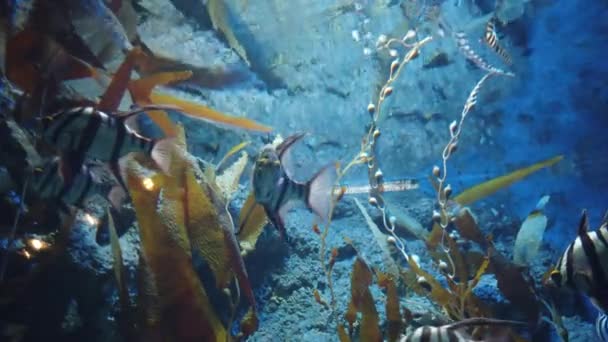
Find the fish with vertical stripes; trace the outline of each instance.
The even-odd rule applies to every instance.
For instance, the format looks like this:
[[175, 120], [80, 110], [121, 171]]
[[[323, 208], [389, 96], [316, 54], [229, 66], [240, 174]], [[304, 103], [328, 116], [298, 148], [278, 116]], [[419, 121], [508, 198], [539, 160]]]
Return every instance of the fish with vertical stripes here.
[[600, 227], [594, 231], [588, 231], [589, 225], [587, 213], [584, 210], [579, 224], [577, 237], [567, 248], [550, 274], [550, 281], [557, 287], [568, 287], [584, 294], [589, 297], [592, 303], [599, 309], [605, 313], [608, 309], [608, 211], [606, 214]]
[[47, 163], [43, 168], [38, 169], [34, 174], [33, 180], [30, 186], [30, 190], [34, 191], [40, 199], [49, 200], [59, 200], [62, 206], [74, 206], [80, 208], [84, 208], [83, 204], [86, 199], [97, 194], [103, 195], [111, 191], [99, 183], [94, 181], [92, 175], [84, 165], [81, 171], [75, 175], [70, 183], [65, 182], [61, 175], [59, 161], [57, 158]]
[[[452, 323], [452, 324], [440, 326], [423, 326], [416, 329], [400, 340], [403, 342], [468, 342], [477, 341], [467, 337], [462, 333], [457, 330], [469, 326], [492, 325], [500, 325], [523, 326], [527, 324], [515, 321], [494, 319], [481, 317], [476, 318], [471, 318]], [[490, 339], [484, 339], [484, 341], [490, 341]]]
[[608, 342], [608, 316], [604, 313], [600, 313], [597, 318], [595, 327], [596, 329], [596, 333], [600, 340], [604, 342]]
[[334, 184], [337, 178], [337, 170], [333, 164], [322, 168], [312, 179], [305, 183], [300, 183], [292, 179], [292, 172], [290, 162], [290, 148], [306, 135], [301, 133], [290, 136], [277, 146], [270, 144], [264, 146], [256, 159], [253, 170], [252, 183], [255, 201], [263, 206], [269, 219], [278, 230], [282, 237], [286, 240], [285, 217], [291, 203], [295, 201], [303, 201], [309, 209], [323, 219], [329, 219]]
[[497, 33], [495, 27], [495, 18], [492, 18], [487, 22], [484, 36], [484, 40], [489, 47], [497, 54], [499, 55], [504, 62], [508, 65], [512, 65], [512, 59], [509, 53], [500, 45]]
[[152, 105], [144, 107], [119, 115], [110, 115], [89, 106], [72, 108], [43, 118], [43, 140], [52, 145], [62, 152], [65, 167], [61, 170], [65, 180], [69, 182], [73, 175], [77, 174], [87, 158], [96, 159], [100, 161], [109, 163], [111, 169], [120, 184], [126, 191], [126, 186], [121, 176], [118, 162], [121, 157], [133, 152], [143, 153], [152, 158], [160, 169], [167, 173], [169, 166], [169, 158], [170, 152], [173, 147], [173, 138], [167, 138], [158, 140], [146, 138], [133, 130], [126, 123], [127, 119], [146, 110], [159, 109], [176, 109], [172, 107]]
[[[86, 201], [97, 195], [107, 200], [111, 205], [109, 211], [113, 216], [117, 216], [125, 198], [125, 194], [117, 184], [102, 183], [95, 178], [91, 169], [84, 164], [79, 172], [73, 175], [72, 179], [68, 183], [63, 177], [61, 171], [61, 162], [59, 158], [54, 158], [43, 166], [35, 171], [28, 190], [36, 193], [37, 197], [43, 200], [57, 201], [61, 210], [66, 214], [70, 213], [72, 207], [80, 209], [86, 209]], [[103, 217], [101, 221], [102, 225], [98, 229], [96, 239], [100, 245], [106, 244], [110, 241], [106, 241], [105, 222], [108, 217]], [[123, 233], [124, 229], [119, 231]]]

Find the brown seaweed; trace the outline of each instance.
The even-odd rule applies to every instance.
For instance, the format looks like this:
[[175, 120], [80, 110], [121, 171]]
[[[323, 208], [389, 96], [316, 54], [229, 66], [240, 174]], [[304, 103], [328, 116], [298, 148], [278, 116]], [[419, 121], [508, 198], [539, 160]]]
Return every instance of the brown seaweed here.
[[364, 341], [382, 341], [382, 335], [379, 328], [379, 319], [375, 304], [369, 288], [372, 283], [373, 275], [372, 271], [366, 263], [361, 257], [357, 257], [353, 266], [353, 270], [351, 274], [351, 298], [345, 318], [349, 324], [349, 330], [352, 335], [354, 324], [357, 319], [357, 313], [361, 313], [360, 330], [360, 338]]
[[378, 285], [386, 290], [386, 309], [387, 329], [386, 333], [388, 342], [398, 341], [403, 327], [400, 309], [400, 305], [396, 282], [390, 275], [378, 272]]

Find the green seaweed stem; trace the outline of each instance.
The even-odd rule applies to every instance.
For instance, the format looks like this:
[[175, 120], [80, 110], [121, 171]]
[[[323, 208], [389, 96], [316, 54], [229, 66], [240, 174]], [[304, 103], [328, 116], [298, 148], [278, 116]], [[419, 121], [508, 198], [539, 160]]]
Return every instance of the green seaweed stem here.
[[[421, 48], [433, 39], [428, 36], [419, 41], [412, 43], [407, 42], [415, 37], [415, 32], [411, 31], [402, 39], [390, 39], [379, 49], [385, 49], [394, 44], [398, 44], [409, 50], [401, 60], [397, 59], [391, 63], [390, 74], [388, 79], [380, 90], [376, 104], [370, 104], [367, 109], [371, 116], [372, 120], [369, 130], [362, 140], [361, 149], [344, 168], [337, 168], [338, 176], [335, 183], [336, 187], [348, 171], [356, 165], [367, 164], [371, 190], [370, 191], [370, 198], [378, 198], [384, 203], [381, 196], [380, 177], [376, 177], [377, 171], [379, 171], [375, 156], [376, 139], [380, 136], [378, 126], [381, 116], [383, 103], [393, 92], [392, 84], [396, 81], [405, 67], [410, 61], [418, 56]], [[321, 266], [326, 277], [331, 298], [331, 320], [336, 321], [336, 302], [335, 293], [333, 287], [332, 268], [328, 266], [326, 262], [327, 254], [327, 247], [326, 238], [329, 232], [333, 216], [334, 209], [340, 196], [335, 196], [330, 206], [329, 218], [325, 224], [320, 238], [321, 242], [319, 256]], [[381, 210], [384, 218], [385, 228], [390, 231], [392, 235], [396, 237], [394, 230], [394, 223], [389, 229], [386, 223], [387, 212], [383, 205]], [[405, 252], [405, 246], [403, 246], [403, 252]]]

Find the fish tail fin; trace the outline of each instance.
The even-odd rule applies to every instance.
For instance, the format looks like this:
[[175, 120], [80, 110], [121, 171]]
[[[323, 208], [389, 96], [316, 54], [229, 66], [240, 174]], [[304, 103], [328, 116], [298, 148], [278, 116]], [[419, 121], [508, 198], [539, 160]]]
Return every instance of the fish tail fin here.
[[155, 141], [154, 145], [151, 152], [151, 157], [156, 164], [164, 173], [168, 174], [170, 170], [171, 166], [172, 159], [172, 155], [178, 150], [176, 144], [177, 140], [173, 137], [169, 137]]
[[324, 167], [306, 184], [307, 188], [307, 195], [306, 202], [307, 206], [324, 220], [328, 220], [329, 218], [333, 197], [333, 188], [337, 178], [337, 170], [336, 165], [332, 164]]
[[100, 219], [97, 229], [95, 237], [96, 243], [100, 246], [105, 246], [111, 243], [110, 236], [110, 224], [113, 224], [118, 236], [122, 236], [129, 229], [130, 225], [122, 216], [120, 212], [116, 207], [110, 206], [107, 211], [104, 211], [103, 215]]
[[126, 192], [121, 185], [114, 185], [110, 190], [107, 196], [107, 198], [111, 205], [113, 209], [119, 211], [127, 196]]

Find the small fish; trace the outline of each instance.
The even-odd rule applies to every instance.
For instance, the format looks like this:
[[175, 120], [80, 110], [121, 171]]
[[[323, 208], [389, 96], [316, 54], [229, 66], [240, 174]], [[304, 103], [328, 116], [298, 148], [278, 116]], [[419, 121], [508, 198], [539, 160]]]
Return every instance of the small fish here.
[[510, 65], [512, 64], [512, 59], [508, 52], [500, 45], [499, 41], [498, 36], [495, 29], [495, 18], [491, 18], [486, 25], [486, 31], [484, 35], [484, 40], [489, 47], [498, 55], [501, 57], [505, 64]]
[[[414, 179], [404, 179], [402, 180], [398, 180], [386, 182], [379, 184], [380, 190], [382, 192], [399, 192], [413, 190], [419, 188], [418, 180]], [[355, 194], [369, 193], [372, 188], [369, 184], [365, 185], [343, 185], [342, 187], [333, 189], [336, 195], [342, 194], [341, 193], [350, 195]]]
[[131, 152], [139, 152], [151, 157], [164, 172], [168, 172], [170, 151], [173, 146], [173, 138], [167, 138], [158, 140], [150, 139], [140, 135], [129, 127], [125, 121], [130, 117], [149, 109], [164, 108], [166, 106], [147, 106], [119, 115], [109, 115], [92, 107], [78, 107], [56, 113], [43, 119], [43, 139], [64, 153], [67, 169], [62, 170], [65, 179], [69, 180], [72, 174], [76, 174], [82, 165], [86, 157], [98, 159], [103, 162], [108, 162], [116, 178], [126, 190], [123, 178], [120, 173], [118, 160]]
[[608, 342], [608, 316], [604, 313], [602, 313], [597, 317], [596, 322], [596, 333], [600, 340], [604, 342]]
[[30, 186], [30, 190], [35, 191], [38, 197], [45, 200], [59, 200], [62, 205], [84, 208], [84, 203], [86, 199], [95, 195], [100, 195], [106, 198], [112, 188], [94, 180], [90, 171], [86, 166], [82, 166], [81, 172], [75, 174], [70, 183], [65, 182], [60, 171], [61, 166], [59, 158], [55, 158], [43, 167], [35, 171], [32, 182]]
[[[416, 329], [405, 337], [402, 341], [409, 342], [467, 342], [474, 341], [456, 330], [468, 326], [491, 325], [511, 325], [516, 326], [521, 325], [525, 325], [525, 323], [514, 321], [493, 319], [481, 317], [477, 318], [471, 318], [459, 321], [448, 325], [440, 326], [423, 326]], [[486, 338], [484, 341], [488, 341]]]
[[[80, 209], [86, 210], [86, 201], [96, 195], [103, 197], [109, 202], [111, 206], [108, 211], [115, 217], [118, 215], [121, 206], [126, 198], [126, 194], [120, 186], [113, 184], [101, 183], [95, 179], [91, 170], [84, 164], [79, 172], [73, 175], [69, 182], [63, 178], [61, 170], [61, 159], [55, 158], [42, 167], [36, 170], [33, 176], [33, 180], [30, 186], [30, 191], [34, 191], [40, 199], [45, 200], [58, 201], [60, 209], [68, 215], [73, 207]], [[109, 218], [107, 215], [102, 218], [101, 223], [98, 227], [96, 239], [99, 245], [104, 245], [108, 243], [106, 228], [106, 222]], [[120, 230], [121, 235], [125, 230]]]
[[284, 221], [290, 202], [299, 200], [304, 202], [308, 208], [323, 219], [328, 219], [332, 200], [332, 190], [337, 177], [337, 173], [334, 165], [329, 165], [321, 169], [312, 179], [305, 183], [300, 183], [293, 180], [290, 173], [289, 156], [290, 148], [306, 134], [296, 134], [287, 138], [276, 147], [269, 145], [265, 145], [255, 161], [252, 180], [255, 201], [263, 206], [268, 217], [284, 239], [287, 239]]
[[588, 296], [594, 305], [605, 313], [608, 309], [608, 211], [606, 214], [600, 227], [596, 231], [588, 232], [588, 219], [586, 211], [583, 211], [578, 230], [578, 235], [574, 241], [569, 245], [564, 253], [558, 261], [554, 269], [550, 274], [551, 282], [556, 286], [561, 287], [565, 285], [573, 289], [581, 292]]

